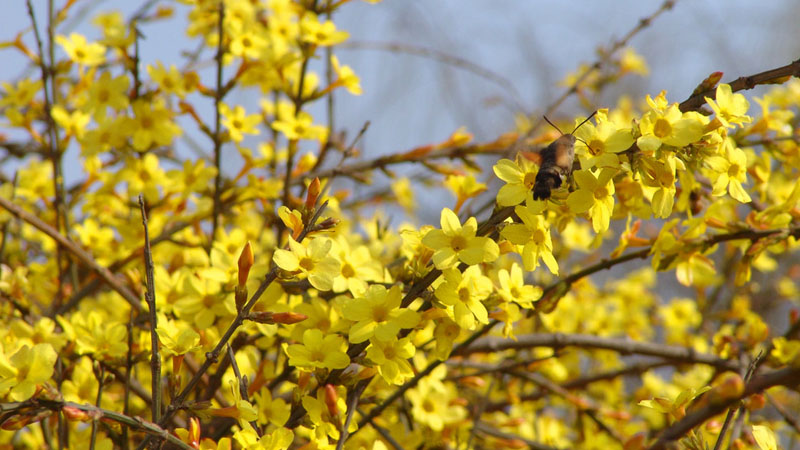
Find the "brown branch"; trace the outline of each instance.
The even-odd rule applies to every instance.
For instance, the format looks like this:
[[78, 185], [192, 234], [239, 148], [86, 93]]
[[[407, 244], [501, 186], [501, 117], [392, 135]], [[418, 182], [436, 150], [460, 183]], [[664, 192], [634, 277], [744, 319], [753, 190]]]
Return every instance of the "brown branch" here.
[[7, 199], [0, 197], [0, 206], [7, 210], [15, 216], [28, 223], [52, 238], [61, 246], [74, 255], [100, 277], [107, 284], [127, 301], [137, 312], [141, 312], [140, 299], [114, 276], [108, 269], [98, 264], [90, 254], [82, 249], [78, 244], [61, 234], [51, 226], [40, 219], [36, 216], [24, 210]]
[[223, 85], [224, 30], [223, 26], [225, 14], [224, 2], [220, 2], [218, 10], [218, 21], [217, 25], [218, 41], [216, 59], [216, 89], [214, 95], [215, 119], [215, 129], [213, 134], [214, 154], [214, 164], [217, 171], [214, 182], [213, 207], [212, 226], [211, 235], [207, 249], [210, 254], [219, 224], [222, 181], [221, 152], [222, 143], [221, 134], [221, 118], [220, 105], [225, 93], [222, 91]]
[[146, 280], [146, 293], [145, 297], [148, 305], [149, 312], [151, 343], [151, 387], [153, 399], [151, 406], [152, 421], [158, 422], [161, 411], [162, 390], [161, 385], [161, 359], [159, 338], [157, 332], [157, 313], [154, 280], [154, 267], [150, 245], [147, 214], [145, 202], [143, 195], [139, 194], [139, 202], [144, 232], [144, 257]]
[[[275, 266], [268, 273], [256, 291], [236, 316], [211, 352], [206, 353], [206, 359], [181, 392], [175, 397], [167, 408], [159, 423], [160, 426], [165, 426], [178, 410], [184, 408], [184, 403], [187, 397], [212, 365], [217, 362], [220, 355], [233, 335], [238, 329], [265, 291], [277, 278], [279, 268]], [[316, 223], [327, 205], [326, 202], [319, 206], [304, 229], [298, 237], [297, 242], [302, 242], [309, 233], [318, 230]], [[148, 443], [149, 439], [142, 443], [142, 447]]]
[[[772, 84], [779, 82], [788, 77], [800, 77], [800, 59], [799, 59], [787, 65], [752, 75], [740, 77], [729, 83], [733, 92], [752, 89], [757, 85], [768, 84]], [[705, 96], [715, 100], [716, 88], [714, 88], [691, 96], [679, 105], [681, 112], [697, 110], [706, 103]]]
[[713, 417], [723, 412], [731, 406], [750, 396], [775, 386], [796, 386], [800, 377], [800, 368], [794, 367], [787, 367], [756, 377], [746, 385], [744, 392], [740, 396], [724, 399], [687, 414], [684, 418], [670, 426], [661, 433], [656, 441], [649, 449], [654, 450], [666, 449], [669, 443], [679, 439], [691, 430]]
[[156, 436], [182, 449], [192, 450], [192, 447], [162, 427], [138, 417], [133, 417], [92, 405], [54, 400], [40, 399], [32, 399], [25, 402], [0, 404], [0, 412], [15, 412], [25, 414], [32, 414], [37, 411], [46, 410], [61, 412], [66, 408], [72, 412], [79, 411], [86, 413], [93, 420], [105, 419], [120, 423], [132, 429], [142, 431], [151, 436]]
[[634, 341], [628, 339], [599, 337], [594, 335], [550, 333], [535, 333], [516, 336], [516, 340], [496, 337], [485, 337], [478, 340], [471, 345], [453, 353], [459, 356], [465, 356], [476, 353], [489, 353], [507, 350], [513, 350], [528, 349], [536, 347], [548, 347], [552, 348], [577, 347], [585, 349], [602, 349], [615, 351], [624, 354], [638, 354], [658, 357], [682, 363], [703, 364], [726, 370], [738, 370], [739, 362], [721, 358], [711, 354], [700, 353], [689, 347], [646, 342]]
[[511, 441], [519, 441], [523, 443], [533, 450], [559, 450], [559, 448], [545, 445], [535, 441], [530, 440], [514, 434], [500, 431], [494, 426], [492, 426], [484, 422], [479, 422], [475, 424], [476, 430], [484, 434], [506, 440]]

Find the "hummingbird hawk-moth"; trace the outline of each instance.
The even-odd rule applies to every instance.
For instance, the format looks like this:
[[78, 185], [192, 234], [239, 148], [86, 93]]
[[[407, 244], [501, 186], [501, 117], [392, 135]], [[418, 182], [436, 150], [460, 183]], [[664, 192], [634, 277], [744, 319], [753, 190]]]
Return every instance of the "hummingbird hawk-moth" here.
[[548, 123], [559, 131], [562, 135], [540, 152], [541, 158], [541, 165], [534, 182], [533, 191], [533, 200], [545, 200], [549, 198], [552, 190], [560, 187], [562, 183], [562, 177], [566, 178], [571, 174], [574, 161], [574, 146], [576, 139], [573, 133], [595, 115], [595, 111], [575, 128], [571, 133], [565, 134], [545, 116], [544, 118]]

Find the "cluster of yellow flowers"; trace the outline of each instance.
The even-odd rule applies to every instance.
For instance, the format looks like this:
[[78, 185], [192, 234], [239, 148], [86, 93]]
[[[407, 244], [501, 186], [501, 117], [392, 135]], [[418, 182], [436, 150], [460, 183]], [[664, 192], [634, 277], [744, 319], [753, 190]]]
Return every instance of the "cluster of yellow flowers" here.
[[[193, 63], [138, 66], [136, 26], [118, 13], [103, 13], [94, 20], [104, 37], [93, 43], [77, 32], [53, 39], [62, 56], [50, 63], [46, 76], [1, 83], [0, 111], [5, 123], [40, 149], [24, 159], [13, 180], [1, 178], [0, 310], [0, 440], [24, 449], [50, 446], [110, 448], [167, 436], [182, 448], [329, 448], [450, 447], [520, 448], [530, 446], [644, 449], [653, 432], [685, 417], [688, 409], [743, 396], [747, 377], [718, 373], [760, 353], [772, 368], [800, 366], [799, 336], [772, 330], [753, 303], [770, 296], [796, 300], [798, 267], [783, 265], [797, 248], [800, 234], [800, 159], [796, 115], [800, 102], [800, 81], [793, 79], [757, 98], [761, 114], [753, 114], [749, 101], [724, 82], [706, 94], [707, 111], [683, 111], [662, 92], [636, 108], [626, 99], [575, 130], [576, 168], [549, 200], [534, 200], [531, 193], [540, 165], [530, 151], [494, 163], [493, 172], [501, 182], [489, 221], [464, 214], [466, 202], [489, 190], [472, 160], [462, 166], [434, 166], [424, 159], [453, 149], [492, 154], [515, 141], [516, 133], [491, 143], [471, 145], [471, 136], [461, 129], [442, 143], [394, 155], [357, 169], [362, 173], [394, 163], [419, 161], [436, 170], [457, 199], [452, 209], [442, 208], [439, 226], [404, 224], [392, 230], [383, 210], [366, 215], [332, 180], [348, 167], [320, 171], [329, 152], [353, 153], [303, 107], [341, 90], [362, 94], [358, 76], [331, 53], [327, 81], [308, 69], [310, 61], [349, 38], [329, 18], [346, 3], [278, 0], [185, 0], [189, 38], [199, 38], [221, 77], [206, 81]], [[756, 416], [761, 405], [750, 396], [746, 404], [755, 442], [736, 439], [740, 448], [774, 448], [776, 436], [797, 436], [772, 416]], [[194, 133], [192, 125], [213, 145], [217, 162], [177, 155], [173, 150], [177, 137]], [[633, 342], [663, 340], [663, 348], [687, 350], [686, 360], [650, 351], [655, 360], [630, 361], [618, 337]], [[644, 257], [652, 262], [601, 284], [586, 278], [595, 272]], [[63, 186], [62, 156], [78, 148], [83, 172], [74, 186]], [[523, 337], [553, 335], [602, 339], [595, 347], [563, 341], [525, 346]], [[260, 112], [250, 111], [225, 99], [232, 90], [263, 93]], [[413, 189], [407, 178], [393, 181], [394, 201], [414, 215]], [[618, 75], [647, 72], [644, 60], [628, 49], [617, 66]], [[715, 441], [722, 428], [712, 421], [689, 436], [693, 444]], [[687, 291], [659, 290], [656, 271], [672, 271]], [[154, 306], [145, 301], [147, 278], [142, 258], [152, 252]], [[220, 174], [220, 152], [236, 152], [236, 175]], [[17, 48], [43, 67], [46, 59], [18, 40], [3, 47]], [[149, 249], [135, 197], [141, 194], [147, 206]], [[146, 20], [168, 20], [173, 10], [162, 7]], [[56, 26], [73, 11], [69, 2], [52, 20]], [[469, 347], [485, 334], [499, 345]], [[214, 105], [211, 118], [201, 115], [203, 101]], [[635, 385], [625, 384], [625, 373], [639, 375]], [[257, 134], [259, 148], [246, 147]], [[69, 420], [47, 418], [54, 411]]]

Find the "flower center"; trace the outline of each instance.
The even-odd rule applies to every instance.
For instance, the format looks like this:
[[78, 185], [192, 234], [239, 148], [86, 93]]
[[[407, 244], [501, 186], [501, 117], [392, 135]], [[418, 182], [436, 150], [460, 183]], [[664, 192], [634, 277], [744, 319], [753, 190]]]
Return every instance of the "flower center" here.
[[532, 238], [535, 244], [539, 245], [543, 243], [545, 239], [545, 235], [542, 229], [536, 229], [533, 234]]
[[466, 303], [469, 301], [470, 297], [470, 293], [468, 288], [464, 287], [463, 287], [458, 290], [458, 296], [460, 301]]
[[740, 170], [740, 168], [738, 164], [733, 163], [729, 166], [728, 171], [728, 176], [732, 178], [733, 178], [737, 177]]
[[663, 138], [669, 136], [672, 131], [672, 127], [668, 120], [662, 118], [658, 118], [655, 123], [653, 130], [654, 135], [659, 138]]
[[600, 187], [595, 190], [594, 195], [596, 199], [603, 199], [603, 198], [608, 196], [608, 190], [604, 187]]
[[302, 257], [299, 262], [299, 266], [303, 269], [307, 271], [310, 271], [314, 269], [315, 265], [314, 260], [308, 257]]
[[591, 139], [587, 145], [590, 153], [595, 156], [603, 152], [605, 148], [605, 145], [603, 141], [598, 139]]
[[450, 246], [455, 252], [459, 252], [467, 247], [467, 240], [465, 237], [458, 235], [460, 236], [454, 236], [451, 240]]
[[534, 186], [535, 182], [536, 174], [532, 172], [526, 172], [524, 176], [523, 183], [526, 187], [526, 188], [530, 189]]
[[342, 266], [341, 273], [344, 278], [351, 278], [355, 276], [355, 270], [351, 264], [347, 263], [346, 263]]

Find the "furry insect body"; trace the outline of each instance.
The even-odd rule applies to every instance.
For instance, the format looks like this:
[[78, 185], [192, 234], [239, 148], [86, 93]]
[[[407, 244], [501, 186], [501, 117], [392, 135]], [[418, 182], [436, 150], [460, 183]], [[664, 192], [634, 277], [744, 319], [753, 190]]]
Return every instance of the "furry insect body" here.
[[[567, 177], [571, 174], [574, 161], [574, 145], [577, 138], [572, 134], [595, 115], [596, 111], [575, 128], [572, 133], [563, 134], [540, 152], [541, 158], [541, 164], [534, 183], [533, 190], [533, 200], [545, 200], [550, 198], [553, 189], [559, 188], [562, 184], [562, 177]], [[560, 132], [560, 130], [545, 117], [546, 121]]]
[[541, 165], [536, 177], [533, 188], [533, 196], [534, 200], [547, 199], [551, 196], [551, 190], [559, 188], [562, 184], [562, 177], [567, 177], [571, 172], [574, 159], [574, 145], [576, 138], [571, 134], [564, 134], [541, 151]]

